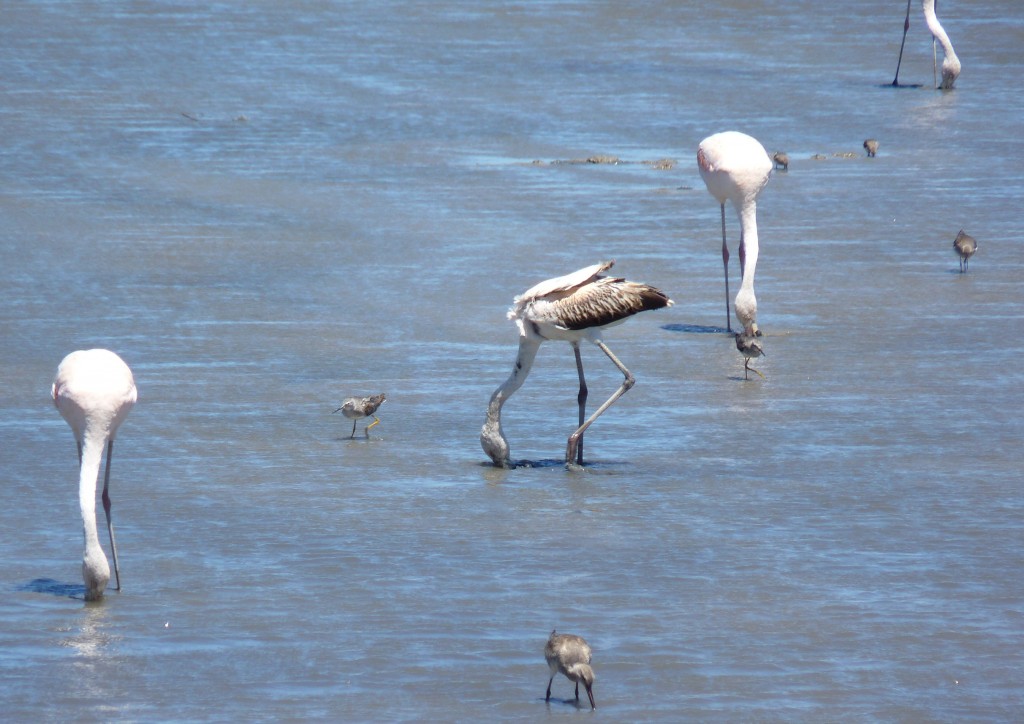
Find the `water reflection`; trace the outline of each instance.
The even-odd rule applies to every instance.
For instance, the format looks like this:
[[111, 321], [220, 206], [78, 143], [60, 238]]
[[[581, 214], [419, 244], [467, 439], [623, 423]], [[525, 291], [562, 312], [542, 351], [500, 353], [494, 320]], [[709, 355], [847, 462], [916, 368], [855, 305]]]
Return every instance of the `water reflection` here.
[[60, 646], [72, 648], [78, 656], [94, 659], [103, 658], [109, 646], [120, 638], [108, 631], [108, 622], [109, 614], [108, 609], [101, 601], [87, 603], [82, 610], [77, 630], [60, 641]]

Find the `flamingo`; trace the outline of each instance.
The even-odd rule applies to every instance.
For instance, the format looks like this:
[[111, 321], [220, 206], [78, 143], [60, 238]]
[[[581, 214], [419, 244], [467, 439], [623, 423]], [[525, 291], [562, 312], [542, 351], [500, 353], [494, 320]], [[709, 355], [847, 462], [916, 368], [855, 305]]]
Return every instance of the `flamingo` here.
[[[938, 19], [935, 10], [936, 0], [923, 0], [922, 5], [926, 23], [933, 37], [933, 44], [935, 40], [942, 46], [944, 53], [944, 59], [942, 65], [942, 80], [938, 88], [944, 90], [951, 90], [961, 70], [961, 64], [945, 31]], [[934, 74], [934, 57], [933, 59], [933, 76]]]
[[106, 464], [102, 497], [114, 564], [116, 590], [121, 590], [116, 546], [110, 510], [109, 482], [113, 443], [117, 430], [137, 400], [137, 392], [131, 370], [118, 355], [106, 349], [77, 350], [65, 357], [59, 365], [51, 392], [56, 407], [72, 429], [76, 440], [80, 462], [79, 500], [83, 522], [85, 545], [82, 567], [86, 600], [97, 600], [101, 598], [110, 578], [110, 568], [98, 539], [95, 509], [95, 496], [101, 459], [106, 446]]
[[[935, 12], [936, 0], [922, 0], [922, 7], [927, 27], [933, 37], [933, 82], [937, 82], [936, 76], [936, 61], [934, 55], [936, 41], [943, 46], [944, 58], [942, 65], [942, 82], [937, 84], [937, 88], [943, 90], [952, 90], [961, 70], [961, 63], [956, 55], [948, 36], [938, 19]], [[903, 35], [896, 73], [892, 85], [898, 87], [898, 77], [906, 36], [909, 29], [909, 20], [911, 0], [908, 0]]]
[[958, 254], [960, 263], [960, 272], [965, 273], [968, 268], [969, 260], [976, 252], [978, 247], [977, 242], [973, 237], [967, 234], [962, 228], [955, 239], [953, 244], [955, 252]]
[[[601, 333], [604, 328], [614, 325], [639, 312], [671, 306], [673, 302], [661, 291], [651, 286], [601, 274], [613, 266], [614, 261], [605, 261], [579, 270], [573, 273], [541, 282], [515, 298], [507, 316], [516, 322], [520, 334], [518, 352], [512, 374], [490, 397], [486, 421], [481, 430], [480, 444], [497, 467], [510, 467], [509, 446], [501, 427], [501, 409], [505, 402], [525, 382], [540, 346], [546, 340], [568, 341], [573, 347], [579, 379], [579, 427], [569, 436], [565, 461], [569, 466], [574, 458], [579, 466], [583, 460], [582, 437], [587, 428], [621, 396], [635, 384], [635, 378], [602, 341]], [[584, 376], [579, 343], [584, 339], [591, 341], [604, 352], [624, 376], [624, 382], [616, 391], [590, 418], [585, 420], [585, 407], [588, 392]]]
[[561, 673], [576, 684], [575, 693], [576, 701], [579, 701], [579, 683], [583, 682], [593, 710], [596, 706], [592, 690], [594, 679], [594, 673], [590, 665], [592, 654], [591, 648], [582, 637], [570, 634], [557, 634], [553, 629], [545, 646], [544, 654], [551, 673], [546, 693], [546, 701], [550, 701], [552, 681], [557, 673]]
[[722, 256], [725, 275], [727, 331], [732, 334], [729, 311], [728, 248], [726, 240], [725, 203], [729, 199], [738, 215], [741, 227], [739, 251], [742, 276], [741, 288], [734, 301], [736, 315], [747, 333], [759, 334], [756, 321], [757, 308], [754, 290], [754, 278], [759, 250], [756, 217], [756, 203], [758, 196], [767, 183], [774, 165], [762, 145], [751, 136], [736, 131], [728, 131], [709, 136], [700, 143], [697, 155], [699, 171], [709, 191], [720, 203], [722, 224]]
[[351, 397], [344, 400], [342, 407], [334, 410], [332, 414], [341, 411], [345, 417], [353, 420], [352, 433], [349, 438], [354, 439], [357, 420], [373, 415], [375, 421], [369, 424], [364, 431], [367, 438], [369, 437], [368, 430], [381, 422], [374, 414], [386, 398], [386, 393], [364, 397]]

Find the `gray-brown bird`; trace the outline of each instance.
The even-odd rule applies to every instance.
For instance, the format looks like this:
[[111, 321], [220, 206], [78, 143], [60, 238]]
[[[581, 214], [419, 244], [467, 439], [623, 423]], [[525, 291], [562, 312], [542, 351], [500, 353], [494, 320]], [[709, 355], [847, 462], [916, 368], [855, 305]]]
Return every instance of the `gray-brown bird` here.
[[968, 268], [969, 260], [976, 252], [978, 247], [977, 242], [973, 237], [967, 234], [962, 228], [953, 242], [954, 250], [958, 254], [960, 262], [960, 272], [965, 273]]
[[749, 366], [751, 360], [764, 355], [763, 346], [761, 340], [755, 335], [744, 332], [735, 334], [735, 341], [737, 349], [745, 358], [745, 371], [744, 380], [749, 379], [747, 371], [753, 371], [764, 379], [764, 375], [759, 371]]
[[879, 142], [875, 139], [868, 139], [863, 142], [863, 146], [866, 151], [868, 157], [875, 157], [879, 146]]
[[550, 701], [551, 685], [556, 674], [560, 673], [575, 683], [575, 698], [579, 702], [579, 683], [583, 682], [593, 710], [596, 709], [592, 688], [595, 677], [590, 665], [592, 652], [590, 647], [582, 637], [570, 634], [557, 634], [553, 629], [545, 647], [544, 654], [551, 673], [546, 693], [546, 701]]
[[364, 397], [351, 397], [344, 400], [343, 406], [332, 412], [342, 412], [345, 417], [353, 420], [352, 432], [350, 439], [354, 438], [357, 422], [360, 419], [371, 416], [374, 418], [374, 422], [369, 424], [364, 431], [368, 438], [368, 430], [381, 422], [374, 414], [386, 398], [386, 393]]
[[773, 154], [772, 158], [775, 168], [788, 171], [789, 158], [787, 153], [780, 151], [778, 151]]

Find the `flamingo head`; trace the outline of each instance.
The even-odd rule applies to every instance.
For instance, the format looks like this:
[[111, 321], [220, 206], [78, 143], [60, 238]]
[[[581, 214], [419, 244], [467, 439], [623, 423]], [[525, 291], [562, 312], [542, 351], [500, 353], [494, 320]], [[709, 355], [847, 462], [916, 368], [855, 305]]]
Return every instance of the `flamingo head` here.
[[510, 467], [510, 448], [501, 428], [500, 419], [489, 418], [482, 427], [480, 438], [481, 445], [484, 451], [490, 458], [496, 467]]
[[736, 296], [734, 301], [735, 313], [737, 318], [747, 334], [758, 335], [758, 330], [756, 321], [757, 313], [757, 303], [755, 294], [751, 288], [741, 288], [740, 292]]
[[954, 84], [960, 73], [961, 69], [961, 65], [958, 59], [954, 56], [947, 55], [944, 59], [942, 65], [942, 79], [939, 88], [943, 90], [953, 90]]
[[82, 568], [85, 587], [85, 598], [88, 602], [101, 599], [110, 578], [110, 567], [102, 550], [98, 545], [86, 549], [83, 559]]

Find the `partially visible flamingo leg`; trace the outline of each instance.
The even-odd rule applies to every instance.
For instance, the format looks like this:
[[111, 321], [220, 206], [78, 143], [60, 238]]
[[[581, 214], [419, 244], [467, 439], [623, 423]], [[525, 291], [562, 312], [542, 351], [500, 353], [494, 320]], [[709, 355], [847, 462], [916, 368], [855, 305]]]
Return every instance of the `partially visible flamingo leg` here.
[[727, 315], [727, 330], [731, 335], [731, 320], [728, 268], [728, 263], [730, 256], [727, 244], [726, 235], [726, 225], [725, 204], [723, 203], [721, 207], [722, 245], [722, 253], [725, 281], [726, 315]]
[[903, 37], [900, 50], [896, 72], [892, 85], [894, 87], [898, 87], [898, 75], [902, 59], [906, 37], [910, 26], [909, 19], [911, 4], [911, 0], [908, 0], [905, 22], [903, 32]]
[[119, 574], [119, 569], [117, 551], [111, 516], [111, 502], [108, 491], [112, 457], [113, 440], [109, 440], [107, 448], [104, 485], [102, 495], [102, 501], [106, 517], [108, 530], [111, 546], [112, 557], [114, 565], [115, 581], [115, 590], [120, 591], [121, 589]]
[[588, 419], [569, 437], [565, 461], [567, 465], [571, 463], [575, 457], [580, 440], [587, 428], [619, 398], [635, 384], [635, 378], [602, 341], [596, 339], [595, 344], [606, 354], [625, 377], [624, 381], [612, 396], [595, 411], [592, 416]]
[[[572, 342], [578, 373], [579, 382], [578, 405], [579, 409], [578, 414], [578, 426], [583, 427], [585, 420], [586, 403], [588, 396], [588, 390], [585, 379], [582, 362], [580, 348], [578, 342]], [[578, 441], [578, 447], [576, 459], [577, 464], [583, 465], [583, 440], [581, 435]]]

